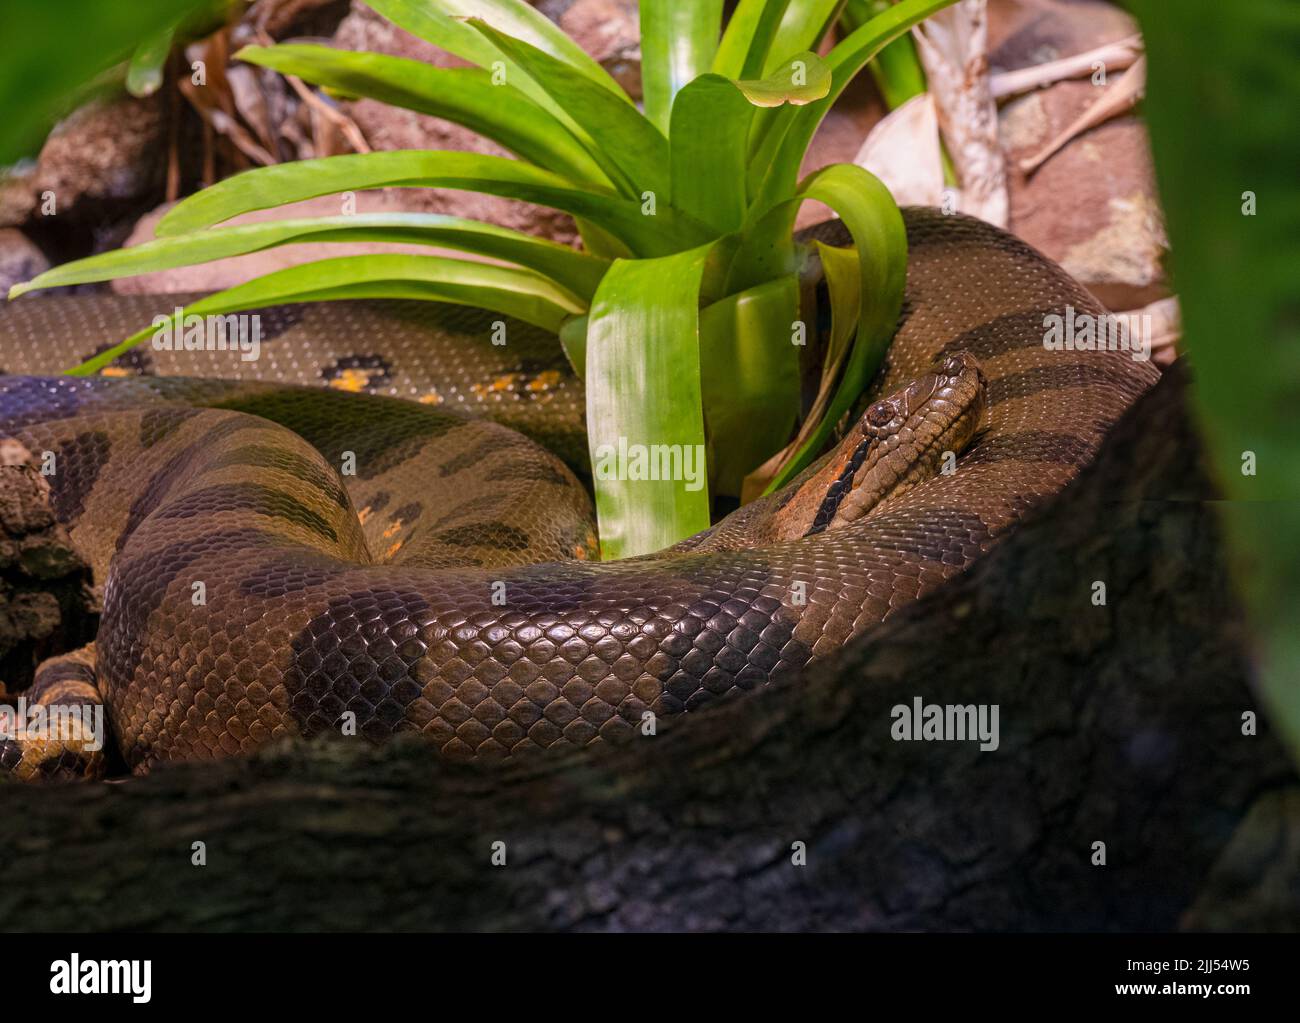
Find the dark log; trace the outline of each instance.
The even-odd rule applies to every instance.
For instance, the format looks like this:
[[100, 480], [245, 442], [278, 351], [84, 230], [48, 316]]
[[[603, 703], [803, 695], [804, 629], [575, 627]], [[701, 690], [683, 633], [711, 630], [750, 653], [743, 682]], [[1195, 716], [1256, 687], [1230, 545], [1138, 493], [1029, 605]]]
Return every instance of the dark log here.
[[[119, 784], [7, 787], [0, 794], [8, 834], [0, 847], [0, 920], [7, 927], [267, 929], [547, 928], [1166, 929], [1177, 927], [1254, 799], [1294, 782], [1294, 770], [1261, 714], [1259, 735], [1243, 735], [1243, 712], [1255, 711], [1242, 620], [1227, 575], [1208, 483], [1183, 409], [1186, 375], [1176, 366], [1108, 437], [1098, 461], [1063, 496], [966, 575], [893, 617], [862, 642], [806, 674], [710, 710], [660, 722], [659, 734], [620, 747], [494, 766], [436, 763], [418, 739], [373, 748], [349, 739], [284, 743], [246, 759], [179, 765]], [[982, 753], [973, 743], [894, 742], [890, 709], [916, 696], [935, 703], [998, 703], [1001, 747]], [[1091, 603], [1094, 579], [1107, 585], [1106, 606]], [[206, 866], [192, 866], [194, 842], [204, 842]], [[506, 865], [492, 865], [494, 842], [505, 842]], [[1095, 842], [1105, 842], [1106, 865], [1093, 865]], [[797, 842], [806, 844], [806, 866], [792, 863]]]

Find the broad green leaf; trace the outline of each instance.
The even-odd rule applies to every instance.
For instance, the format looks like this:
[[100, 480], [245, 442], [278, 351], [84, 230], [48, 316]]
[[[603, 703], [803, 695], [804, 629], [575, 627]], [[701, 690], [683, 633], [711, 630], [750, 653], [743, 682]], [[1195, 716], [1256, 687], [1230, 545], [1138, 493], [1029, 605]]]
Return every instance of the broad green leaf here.
[[804, 465], [820, 452], [812, 446], [814, 436], [821, 428], [835, 393], [846, 359], [851, 351], [861, 305], [861, 271], [856, 250], [835, 248], [818, 242], [816, 246], [819, 254], [831, 312], [831, 330], [824, 354], [818, 393], [794, 441], [746, 481], [747, 488], [755, 484], [756, 493], [743, 495], [749, 497], [771, 492], [789, 482], [799, 471], [794, 465]]
[[744, 476], [787, 442], [799, 412], [801, 383], [794, 325], [799, 317], [799, 279], [791, 275], [726, 298], [707, 307], [700, 313], [700, 351], [701, 381], [714, 493], [739, 497]]
[[[701, 278], [711, 244], [655, 259], [615, 261], [593, 299], [586, 335], [585, 377], [588, 431], [603, 560], [651, 553], [708, 527], [710, 509], [701, 400], [698, 303]], [[669, 479], [639, 479], [652, 461], [657, 475], [676, 476]], [[666, 473], [661, 471], [661, 456], [669, 462]]]
[[[342, 257], [294, 266], [266, 275], [206, 297], [181, 310], [181, 318], [188, 315], [220, 315], [277, 304], [364, 298], [407, 298], [471, 305], [508, 315], [555, 333], [569, 317], [583, 310], [581, 304], [555, 284], [530, 271], [442, 257], [386, 254]], [[74, 375], [87, 375], [98, 371], [120, 355], [154, 336], [159, 328], [153, 324], [69, 371]]]
[[563, 62], [526, 43], [503, 34], [478, 18], [468, 22], [522, 68], [567, 112], [593, 142], [588, 148], [591, 156], [624, 193], [639, 199], [644, 191], [652, 191], [662, 198], [668, 194], [668, 144], [663, 134], [631, 105], [618, 99]]
[[303, 242], [385, 242], [444, 246], [516, 263], [549, 277], [581, 299], [590, 300], [609, 263], [553, 242], [495, 225], [457, 217], [415, 213], [386, 213], [272, 221], [208, 230], [164, 238], [62, 264], [25, 283], [14, 285], [9, 292], [10, 299], [37, 289], [103, 281], [256, 252], [275, 246]]
[[772, 124], [763, 141], [765, 145], [755, 164], [761, 171], [761, 177], [752, 190], [751, 218], [756, 218], [791, 195], [797, 182], [799, 169], [812, 138], [826, 113], [856, 74], [887, 45], [930, 15], [952, 4], [956, 0], [902, 0], [853, 32], [834, 47], [825, 59], [832, 72], [831, 87], [824, 98], [797, 109], [782, 109], [776, 112]]
[[576, 376], [580, 379], [585, 378], [587, 327], [590, 318], [586, 314], [572, 318], [563, 324], [558, 334], [561, 346]]
[[746, 149], [749, 123], [754, 109], [736, 84], [718, 75], [708, 74], [697, 78], [678, 93], [672, 112], [672, 126], [670, 134], [671, 205], [722, 233], [737, 230], [743, 221], [745, 212]]
[[192, 195], [171, 209], [156, 226], [156, 236], [167, 237], [202, 229], [245, 213], [319, 196], [384, 187], [440, 187], [485, 192], [559, 209], [598, 224], [640, 254], [659, 255], [706, 241], [709, 233], [661, 203], [653, 217], [642, 213], [642, 204], [591, 188], [577, 189], [560, 177], [517, 160], [468, 152], [412, 150], [345, 155], [258, 168], [235, 175]]
[[[786, 442], [800, 410], [800, 361], [794, 333], [800, 302], [797, 278], [790, 275], [707, 305], [699, 314], [699, 359], [712, 493], [737, 497], [746, 474]], [[589, 317], [579, 315], [560, 328], [560, 341], [577, 377], [586, 377], [586, 333]], [[851, 332], [857, 322], [857, 307], [848, 328]], [[857, 287], [857, 264], [854, 260], [854, 287]]]
[[566, 126], [510, 83], [494, 84], [492, 73], [478, 68], [438, 68], [421, 62], [374, 53], [358, 53], [321, 46], [301, 44], [282, 44], [273, 47], [247, 46], [237, 52], [236, 58], [354, 96], [361, 96], [455, 122], [499, 143], [524, 159], [575, 181], [607, 186], [610, 181]]
[[790, 0], [740, 0], [728, 23], [714, 60], [713, 71], [731, 79], [761, 77], [768, 54]]
[[831, 85], [831, 74], [828, 65], [814, 53], [806, 50], [776, 64], [768, 76], [759, 80], [740, 80], [735, 83], [750, 102], [759, 107], [778, 107], [787, 103], [793, 106], [801, 106], [815, 101], [827, 95]]
[[1149, 62], [1144, 114], [1149, 123], [1157, 178], [1170, 237], [1173, 278], [1181, 309], [1184, 347], [1195, 371], [1190, 395], [1215, 476], [1227, 500], [1219, 502], [1235, 577], [1248, 610], [1257, 653], [1258, 684], [1271, 722], [1288, 740], [1293, 757], [1300, 755], [1300, 631], [1296, 627], [1296, 609], [1300, 604], [1300, 448], [1297, 444], [1297, 395], [1300, 389], [1300, 200], [1295, 185], [1300, 152], [1295, 113], [1300, 106], [1300, 81], [1294, 55], [1300, 51], [1300, 12], [1290, 0], [1258, 0], [1250, 5], [1198, 2], [1175, 4], [1136, 0]]
[[819, 254], [831, 312], [831, 330], [823, 355], [818, 392], [793, 441], [747, 474], [742, 484], [741, 501], [746, 503], [774, 489], [773, 480], [781, 470], [803, 447], [821, 421], [832, 397], [855, 332], [859, 315], [860, 273], [856, 251], [852, 248], [839, 248], [816, 242], [815, 246]]
[[641, 70], [645, 116], [662, 132], [668, 133], [675, 96], [690, 82], [709, 69], [718, 45], [722, 14], [722, 0], [640, 0]]
[[521, 40], [564, 62], [603, 88], [630, 104], [630, 99], [607, 72], [561, 29], [523, 0], [367, 0], [367, 5], [398, 26], [444, 50], [488, 70], [504, 56], [490, 42], [466, 23], [467, 19], [480, 18], [502, 32]]
[[836, 212], [848, 227], [858, 254], [861, 304], [856, 341], [845, 361], [844, 373], [822, 421], [780, 479], [786, 480], [799, 471], [819, 452], [835, 425], [862, 392], [882, 360], [895, 329], [901, 307], [906, 275], [906, 234], [900, 212], [887, 188], [866, 170], [851, 164], [834, 164], [809, 176], [795, 197], [772, 208], [745, 239], [732, 270], [732, 286], [739, 289], [792, 272], [798, 261], [789, 238], [800, 203], [809, 200], [819, 201]]
[[142, 41], [133, 54], [128, 64], [126, 80], [126, 88], [133, 96], [144, 97], [154, 94], [162, 84], [164, 66], [171, 49], [175, 26], [169, 27]]

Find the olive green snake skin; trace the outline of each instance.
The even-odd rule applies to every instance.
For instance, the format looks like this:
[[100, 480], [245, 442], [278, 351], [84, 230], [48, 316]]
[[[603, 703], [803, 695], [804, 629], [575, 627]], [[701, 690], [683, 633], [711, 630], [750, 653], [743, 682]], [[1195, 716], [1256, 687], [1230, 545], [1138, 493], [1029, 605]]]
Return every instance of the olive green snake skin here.
[[[647, 717], [694, 711], [820, 659], [973, 563], [1031, 510], [1062, 489], [1093, 456], [1105, 432], [1158, 374], [1126, 351], [1045, 349], [1045, 315], [1104, 312], [1066, 273], [1011, 236], [973, 220], [908, 209], [909, 273], [901, 324], [873, 393], [879, 400], [839, 447], [788, 489], [745, 506], [708, 531], [654, 556], [599, 564], [591, 501], [571, 470], [585, 472], [581, 385], [567, 372], [555, 341], [512, 321], [503, 347], [488, 341], [495, 316], [459, 307], [403, 302], [349, 302], [263, 311], [261, 359], [244, 363], [233, 353], [136, 350], [98, 378], [51, 377], [180, 303], [174, 296], [36, 297], [0, 309], [0, 414], [0, 437], [37, 465], [51, 455], [50, 503], [102, 586], [103, 612], [94, 654], [58, 659], [39, 671], [32, 699], [60, 686], [105, 704], [117, 753], [137, 773], [163, 761], [241, 753], [278, 736], [352, 728], [370, 740], [418, 729], [450, 757], [502, 756], [637, 737]], [[939, 408], [982, 371], [978, 405], [952, 411], [924, 441], [937, 456], [957, 418], [968, 436], [981, 413], [983, 427], [949, 472], [914, 474], [888, 448], [919, 437], [910, 419], [890, 442], [860, 443], [911, 400]], [[875, 505], [854, 472], [864, 454], [879, 478], [904, 480]], [[0, 765], [18, 771], [23, 747], [0, 742]], [[94, 774], [98, 764], [68, 764], [65, 750], [57, 767]]]

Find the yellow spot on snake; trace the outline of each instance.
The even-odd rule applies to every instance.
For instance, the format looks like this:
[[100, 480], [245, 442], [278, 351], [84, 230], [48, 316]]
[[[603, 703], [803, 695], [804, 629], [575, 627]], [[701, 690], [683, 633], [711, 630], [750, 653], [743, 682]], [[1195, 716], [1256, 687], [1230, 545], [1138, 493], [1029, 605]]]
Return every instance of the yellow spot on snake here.
[[360, 524], [364, 525], [372, 514], [373, 510], [371, 506], [367, 505], [358, 512], [358, 519]]
[[106, 377], [125, 377], [133, 375], [131, 371], [123, 367], [113, 366], [106, 366], [100, 371], [100, 375]]
[[561, 377], [560, 371], [554, 370], [548, 370], [538, 374], [535, 378], [527, 384], [527, 390], [536, 392], [549, 390], [559, 384]]
[[354, 393], [362, 392], [370, 382], [370, 377], [365, 371], [353, 368], [342, 369], [338, 376], [330, 380], [328, 386], [334, 389]]
[[403, 521], [399, 519], [387, 527], [382, 534], [383, 538], [387, 539], [397, 534], [401, 529], [403, 525]]
[[594, 532], [589, 531], [586, 536], [584, 542], [577, 544], [573, 549], [574, 557], [578, 560], [590, 560], [593, 556], [598, 557], [599, 547], [599, 543], [598, 538]]
[[399, 551], [403, 544], [403, 541], [397, 541], [388, 548], [385, 553], [385, 560], [390, 559]]
[[510, 373], [498, 377], [486, 384], [473, 384], [470, 389], [472, 393], [481, 398], [493, 394], [508, 392], [513, 388], [521, 377], [519, 373]]
[[417, 399], [419, 403], [426, 404], [440, 404], [444, 402], [444, 398], [435, 390], [421, 396]]

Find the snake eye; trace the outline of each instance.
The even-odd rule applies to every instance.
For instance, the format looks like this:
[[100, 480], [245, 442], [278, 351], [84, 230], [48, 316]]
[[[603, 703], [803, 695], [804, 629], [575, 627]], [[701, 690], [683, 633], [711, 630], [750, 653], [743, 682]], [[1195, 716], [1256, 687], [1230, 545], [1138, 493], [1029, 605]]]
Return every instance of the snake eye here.
[[961, 374], [966, 368], [966, 362], [961, 356], [950, 356], [945, 362], [943, 368], [944, 373], [951, 376], [956, 376]]
[[886, 426], [893, 420], [895, 412], [892, 406], [886, 402], [878, 402], [869, 407], [866, 414], [866, 419], [869, 425], [879, 428]]

